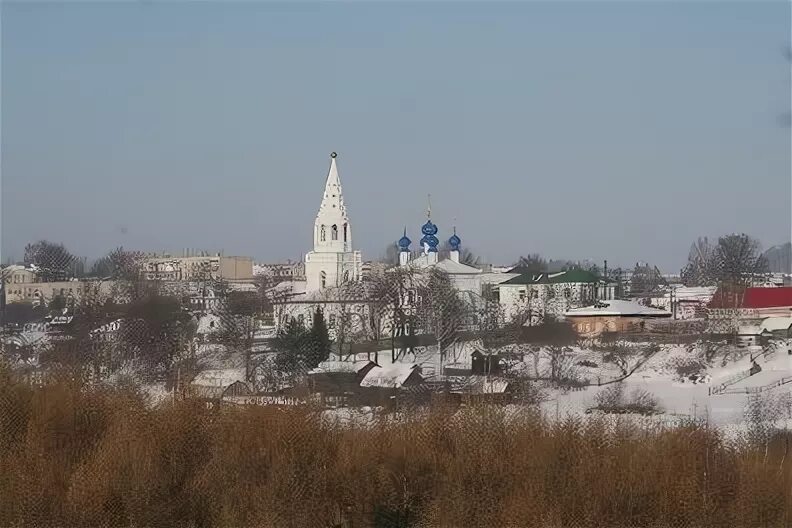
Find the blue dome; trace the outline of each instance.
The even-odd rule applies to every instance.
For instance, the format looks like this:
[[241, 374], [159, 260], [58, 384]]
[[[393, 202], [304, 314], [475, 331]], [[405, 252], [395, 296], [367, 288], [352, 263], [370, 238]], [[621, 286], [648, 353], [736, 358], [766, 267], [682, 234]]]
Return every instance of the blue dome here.
[[421, 230], [424, 235], [434, 235], [436, 234], [438, 230], [437, 226], [432, 223], [430, 219], [422, 226]]
[[428, 234], [423, 237], [420, 242], [421, 246], [428, 245], [429, 247], [428, 252], [436, 252], [439, 244], [439, 240], [433, 234]]
[[461, 243], [461, 239], [455, 234], [454, 234], [449, 238], [448, 242], [451, 247], [452, 250], [458, 250]]
[[406, 235], [402, 237], [398, 240], [398, 245], [402, 251], [409, 251], [409, 247], [411, 243], [411, 241]]

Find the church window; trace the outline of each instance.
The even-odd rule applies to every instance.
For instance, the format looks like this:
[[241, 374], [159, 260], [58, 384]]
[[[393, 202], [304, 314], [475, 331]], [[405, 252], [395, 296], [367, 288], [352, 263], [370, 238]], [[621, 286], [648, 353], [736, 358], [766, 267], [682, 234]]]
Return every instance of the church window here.
[[321, 281], [321, 287], [324, 288], [326, 287], [326, 272], [324, 271], [322, 271], [320, 275]]
[[337, 225], [334, 224], [331, 228], [331, 237], [333, 241], [339, 240], [338, 239], [338, 229]]
[[349, 270], [345, 270], [343, 276], [343, 280], [344, 282], [348, 282], [349, 280]]
[[324, 242], [325, 240], [326, 242], [326, 230], [325, 225], [322, 225], [320, 231], [320, 241]]
[[343, 227], [343, 238], [344, 242], [347, 242], [348, 235], [347, 234], [348, 230], [346, 222]]

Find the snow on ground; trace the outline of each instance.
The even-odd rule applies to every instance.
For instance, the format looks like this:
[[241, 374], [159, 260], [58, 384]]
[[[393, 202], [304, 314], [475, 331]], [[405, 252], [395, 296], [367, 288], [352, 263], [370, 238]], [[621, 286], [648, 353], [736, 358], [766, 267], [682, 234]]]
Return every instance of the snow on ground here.
[[[716, 365], [705, 372], [711, 376], [711, 384], [699, 384], [680, 381], [675, 366], [678, 362], [695, 360], [696, 356], [684, 345], [665, 345], [637, 371], [623, 382], [624, 393], [627, 398], [638, 389], [654, 395], [665, 414], [660, 420], [693, 418], [720, 426], [740, 427], [745, 419], [745, 407], [750, 397], [748, 393], [710, 395], [710, 389], [751, 367], [750, 354], [758, 354], [759, 348], [742, 350], [735, 360], [721, 366], [716, 358]], [[596, 396], [612, 384], [589, 386], [579, 390], [545, 389], [548, 399], [540, 407], [549, 419], [586, 416], [585, 411], [596, 405]], [[792, 376], [792, 357], [786, 353], [789, 343], [783, 343], [776, 353], [756, 359], [763, 371], [730, 386], [734, 388], [747, 388], [763, 386], [774, 383], [783, 377]], [[619, 377], [620, 369], [602, 360], [602, 352], [572, 347], [573, 362], [589, 361], [597, 367], [576, 366], [578, 376], [595, 384], [598, 379], [603, 383]], [[420, 364], [426, 371], [441, 374], [441, 362], [435, 346], [417, 349], [415, 356], [409, 355], [400, 359], [399, 364]], [[470, 365], [470, 354], [481, 346], [476, 341], [457, 344], [445, 360], [445, 364]], [[541, 353], [525, 354], [522, 364], [515, 364], [514, 368], [530, 374], [548, 369], [549, 355]], [[792, 383], [769, 390], [775, 396], [792, 394]], [[390, 363], [390, 349], [379, 352], [380, 364]]]

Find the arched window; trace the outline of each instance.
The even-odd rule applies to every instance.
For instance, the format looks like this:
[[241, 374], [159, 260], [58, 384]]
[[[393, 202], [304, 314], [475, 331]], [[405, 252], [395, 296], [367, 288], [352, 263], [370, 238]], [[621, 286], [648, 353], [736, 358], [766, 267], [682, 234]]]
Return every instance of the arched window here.
[[331, 228], [331, 239], [334, 241], [338, 240], [338, 229], [337, 225], [334, 224]]
[[343, 282], [345, 282], [345, 283], [349, 281], [349, 270], [345, 270], [343, 274]]
[[343, 226], [343, 238], [344, 242], [347, 242], [348, 238], [348, 227], [346, 223]]
[[320, 234], [320, 241], [324, 242], [325, 240], [326, 242], [326, 229], [325, 225], [321, 225]]
[[320, 275], [321, 283], [321, 287], [324, 288], [326, 287], [326, 272], [324, 271], [322, 271]]

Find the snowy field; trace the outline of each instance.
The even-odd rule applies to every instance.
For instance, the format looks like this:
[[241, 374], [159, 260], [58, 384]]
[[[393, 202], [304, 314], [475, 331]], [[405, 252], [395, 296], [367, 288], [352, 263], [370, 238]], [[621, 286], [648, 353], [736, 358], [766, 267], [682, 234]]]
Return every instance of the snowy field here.
[[[758, 373], [733, 382], [752, 367], [751, 354], [758, 355], [760, 349], [743, 348], [729, 356], [725, 362], [720, 356], [712, 359], [711, 366], [701, 373], [707, 375], [708, 383], [694, 383], [681, 380], [676, 368], [678, 364], [698, 358], [694, 352], [681, 345], [664, 345], [621, 383], [627, 396], [637, 391], [644, 391], [654, 396], [662, 413], [651, 420], [668, 424], [693, 419], [717, 426], [738, 430], [744, 427], [746, 406], [757, 397], [753, 393], [761, 390], [761, 398], [778, 401], [789, 397], [792, 402], [792, 383], [776, 386], [781, 380], [792, 377], [792, 356], [787, 353], [792, 341], [776, 342], [776, 352], [755, 359], [762, 370]], [[546, 399], [539, 407], [549, 420], [591, 416], [585, 412], [595, 406], [598, 394], [614, 385], [607, 382], [620, 378], [623, 374], [614, 364], [603, 360], [604, 352], [573, 347], [565, 360], [572, 364], [578, 378], [588, 380], [592, 385], [574, 390], [568, 390], [547, 387], [543, 389]], [[443, 360], [433, 347], [416, 350], [415, 356], [408, 355], [397, 360], [405, 367], [416, 364], [422, 368], [424, 376], [430, 379], [439, 376], [445, 365], [470, 369], [472, 352], [477, 349], [477, 342], [470, 342], [454, 346]], [[520, 372], [530, 377], [543, 377], [549, 369], [550, 354], [545, 349], [534, 349], [510, 363], [511, 372]], [[243, 378], [244, 370], [238, 361], [201, 373], [197, 380], [206, 385], [218, 384], [227, 385]], [[377, 409], [333, 409], [326, 414], [354, 423], [372, 421], [377, 413]], [[380, 365], [387, 366], [391, 360], [391, 350], [383, 350], [378, 353]], [[161, 401], [169, 396], [162, 387], [151, 387], [152, 396]], [[729, 389], [723, 394], [711, 394], [712, 390], [726, 383]], [[348, 361], [368, 359], [368, 355], [362, 354], [354, 358], [343, 358]], [[597, 386], [597, 380], [604, 385]]]

